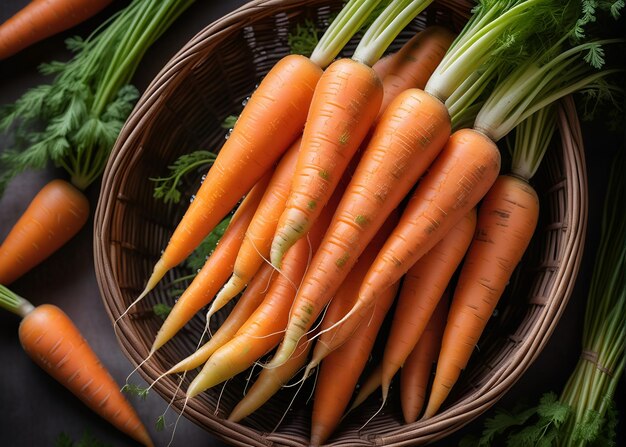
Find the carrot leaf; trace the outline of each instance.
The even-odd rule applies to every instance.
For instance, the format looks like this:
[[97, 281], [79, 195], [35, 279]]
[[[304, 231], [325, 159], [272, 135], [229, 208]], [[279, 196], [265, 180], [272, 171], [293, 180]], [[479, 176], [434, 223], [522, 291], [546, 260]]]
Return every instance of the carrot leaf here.
[[15, 102], [0, 109], [0, 131], [7, 132], [11, 147], [3, 152], [0, 162], [0, 195], [13, 177], [28, 169], [41, 169], [50, 162], [66, 170], [71, 176], [71, 182], [80, 189], [85, 189], [101, 175], [116, 138], [139, 96], [137, 89], [128, 85], [146, 50], [194, 0], [165, 0], [159, 3], [148, 0], [136, 0], [117, 13], [87, 38], [74, 37], [66, 41], [67, 48], [75, 55], [66, 62], [53, 61], [39, 66], [41, 74], [54, 77], [51, 82], [31, 89]]
[[163, 431], [165, 428], [165, 417], [164, 415], [160, 415], [157, 419], [155, 423], [155, 427], [156, 431]]
[[212, 254], [221, 238], [226, 230], [231, 220], [231, 216], [228, 216], [221, 221], [213, 230], [192, 253], [185, 261], [185, 266], [194, 272], [199, 271], [204, 265], [209, 256]]
[[158, 303], [154, 305], [152, 309], [155, 315], [164, 320], [166, 319], [171, 311], [172, 307], [170, 305], [163, 303]]
[[216, 154], [205, 150], [199, 150], [188, 154], [184, 154], [174, 161], [174, 163], [167, 167], [171, 174], [166, 177], [151, 178], [150, 180], [155, 182], [154, 197], [158, 199], [162, 199], [165, 203], [178, 203], [182, 197], [182, 193], [179, 189], [182, 179], [189, 173], [202, 170], [206, 171], [216, 158]]
[[149, 392], [149, 389], [147, 388], [140, 387], [139, 385], [127, 383], [121, 388], [121, 391], [130, 395], [136, 396], [142, 399], [146, 398]]
[[287, 41], [291, 54], [297, 54], [309, 57], [313, 52], [319, 41], [318, 32], [319, 34], [319, 29], [313, 20], [306, 18], [301, 25], [301, 23], [297, 23], [294, 29], [287, 35]]

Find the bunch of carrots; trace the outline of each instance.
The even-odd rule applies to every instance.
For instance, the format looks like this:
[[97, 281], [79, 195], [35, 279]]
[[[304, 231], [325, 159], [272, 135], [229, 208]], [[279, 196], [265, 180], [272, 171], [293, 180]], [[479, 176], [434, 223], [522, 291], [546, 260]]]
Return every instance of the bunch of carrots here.
[[[510, 174], [501, 174], [501, 153], [496, 143], [517, 128], [548, 112], [552, 103], [578, 90], [600, 88], [614, 92], [607, 80], [622, 70], [605, 68], [604, 54], [623, 40], [584, 37], [595, 17], [588, 9], [582, 16], [577, 1], [517, 0], [480, 3], [458, 37], [441, 28], [426, 29], [396, 53], [380, 59], [396, 34], [431, 2], [392, 0], [365, 32], [351, 58], [332, 59], [377, 1], [351, 0], [330, 26], [309, 58], [289, 54], [270, 71], [252, 95], [153, 269], [144, 291], [118, 319], [147, 295], [170, 269], [182, 262], [224, 217], [237, 208], [219, 244], [172, 309], [155, 339], [147, 360], [207, 305], [206, 321], [234, 297], [240, 297], [221, 327], [195, 353], [170, 368], [165, 374], [179, 373], [203, 366], [186, 391], [188, 399], [231, 378], [270, 356], [254, 385], [228, 418], [237, 421], [250, 414], [304, 367], [303, 381], [318, 367], [310, 442], [319, 446], [334, 432], [349, 404], [383, 322], [400, 291], [381, 363], [363, 389], [369, 392], [381, 385], [384, 406], [393, 377], [402, 369], [403, 409], [407, 423], [438, 414], [456, 383], [535, 231], [540, 203], [530, 181], [550, 141], [549, 136], [516, 149]], [[432, 386], [427, 386], [434, 361], [437, 365]], [[610, 11], [616, 16], [620, 6], [617, 2]]]
[[[517, 151], [509, 174], [502, 175], [499, 141], [514, 130], [518, 133], [559, 99], [584, 88], [615, 92], [607, 80], [619, 71], [605, 68], [605, 49], [624, 42], [617, 39], [594, 39], [585, 34], [601, 9], [580, 9], [579, 1], [533, 0], [481, 1], [458, 36], [440, 27], [426, 28], [395, 53], [382, 57], [399, 32], [432, 2], [428, 0], [393, 0], [378, 11], [380, 0], [350, 0], [329, 26], [310, 56], [288, 54], [273, 67], [251, 96], [187, 210], [156, 263], [144, 290], [118, 320], [157, 286], [167, 272], [185, 260], [226, 217], [228, 223], [218, 245], [170, 311], [156, 337], [145, 363], [207, 305], [206, 323], [231, 300], [239, 297], [221, 327], [191, 355], [170, 368], [164, 375], [185, 372], [202, 367], [186, 390], [187, 400], [231, 378], [270, 356], [249, 392], [228, 416], [235, 422], [251, 414], [302, 370], [301, 383], [318, 370], [311, 426], [311, 444], [320, 445], [335, 431], [349, 405], [389, 310], [396, 308], [380, 364], [362, 387], [353, 407], [380, 386], [385, 406], [392, 380], [400, 370], [404, 419], [409, 422], [436, 415], [445, 404], [534, 233], [540, 205], [530, 181], [548, 145], [549, 136]], [[377, 13], [350, 58], [334, 59], [376, 9]], [[35, 313], [23, 299], [5, 291], [0, 304], [22, 316]], [[100, 167], [71, 173], [80, 184], [89, 184], [100, 174]], [[9, 283], [17, 274], [3, 273], [0, 249], [0, 283]], [[107, 94], [122, 86], [111, 82], [103, 87]], [[75, 133], [67, 132], [62, 141], [73, 143]], [[85, 125], [105, 118], [106, 114], [89, 118]], [[608, 7], [617, 16], [621, 1]], [[430, 387], [431, 367], [436, 361], [436, 371]], [[23, 166], [13, 163], [15, 173]]]

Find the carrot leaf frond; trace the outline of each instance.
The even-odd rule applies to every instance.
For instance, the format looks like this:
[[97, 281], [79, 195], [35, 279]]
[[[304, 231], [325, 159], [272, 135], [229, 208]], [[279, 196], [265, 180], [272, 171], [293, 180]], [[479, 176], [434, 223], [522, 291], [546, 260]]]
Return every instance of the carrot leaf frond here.
[[154, 305], [152, 309], [154, 314], [160, 318], [164, 320], [167, 318], [172, 309], [172, 307], [171, 306], [164, 303], [158, 303]]
[[164, 415], [160, 415], [157, 419], [155, 423], [155, 430], [158, 431], [163, 431], [165, 428], [165, 417]]
[[172, 163], [168, 168], [171, 174], [165, 177], [150, 178], [151, 181], [155, 182], [154, 193], [154, 198], [161, 199], [166, 203], [179, 203], [183, 193], [179, 190], [180, 184], [185, 176], [193, 172], [206, 171], [216, 159], [216, 155], [212, 152], [204, 150], [199, 150], [187, 154], [183, 154]]
[[294, 29], [287, 35], [287, 41], [291, 54], [297, 54], [309, 57], [313, 52], [319, 41], [318, 32], [319, 34], [319, 29], [313, 20], [307, 18], [301, 23], [297, 23]]
[[209, 256], [212, 254], [231, 221], [231, 215], [229, 215], [220, 222], [192, 253], [185, 261], [185, 266], [193, 272], [199, 271], [204, 265]]
[[126, 383], [121, 389], [121, 391], [130, 395], [136, 396], [142, 399], [145, 399], [149, 393], [149, 389], [140, 386], [135, 384]]

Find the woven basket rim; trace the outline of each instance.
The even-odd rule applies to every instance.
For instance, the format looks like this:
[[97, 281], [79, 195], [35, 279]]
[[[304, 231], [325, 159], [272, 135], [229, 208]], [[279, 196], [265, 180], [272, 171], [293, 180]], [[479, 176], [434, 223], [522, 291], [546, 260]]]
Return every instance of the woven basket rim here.
[[[586, 176], [582, 138], [578, 125], [573, 100], [567, 97], [559, 111], [561, 119], [573, 123], [565, 137], [572, 141], [573, 151], [564, 158], [568, 178], [580, 178], [579, 183], [567, 182], [567, 194], [575, 203], [567, 214], [565, 226], [568, 230], [563, 257], [566, 261], [557, 276], [554, 294], [541, 321], [534, 329], [533, 334], [521, 343], [517, 355], [511, 357], [488, 382], [474, 392], [473, 398], [462, 404], [453, 405], [429, 420], [392, 428], [370, 439], [363, 439], [363, 445], [404, 445], [440, 439], [470, 422], [494, 404], [530, 366], [549, 339], [570, 296], [580, 264], [587, 219], [587, 201]], [[208, 26], [189, 41], [163, 68], [150, 84], [140, 99], [123, 129], [113, 150], [103, 177], [101, 190], [95, 214], [94, 233], [94, 253], [98, 284], [109, 317], [115, 322], [120, 310], [113, 308], [111, 303], [120, 302], [121, 293], [114, 269], [114, 257], [110, 250], [111, 242], [110, 231], [120, 183], [117, 173], [134, 158], [143, 155], [136, 149], [154, 116], [163, 105], [167, 92], [173, 89], [203, 57], [204, 52], [218, 45], [232, 30], [275, 13], [276, 8], [288, 9], [293, 6], [305, 3], [320, 3], [291, 0], [255, 0], [239, 8]], [[267, 446], [277, 442], [289, 444], [290, 437], [286, 435], [262, 433], [243, 424], [229, 422], [202, 412], [202, 407], [191, 401], [185, 411], [187, 417], [233, 445]], [[143, 350], [127, 341], [136, 338], [129, 325], [120, 322], [115, 333], [122, 350], [136, 367], [144, 356]], [[145, 380], [151, 381], [160, 375], [160, 371], [146, 363], [139, 371]], [[157, 382], [155, 389], [163, 396], [167, 395], [168, 389]], [[182, 410], [182, 401], [173, 403], [178, 412]], [[300, 439], [292, 438], [293, 445], [302, 445]]]

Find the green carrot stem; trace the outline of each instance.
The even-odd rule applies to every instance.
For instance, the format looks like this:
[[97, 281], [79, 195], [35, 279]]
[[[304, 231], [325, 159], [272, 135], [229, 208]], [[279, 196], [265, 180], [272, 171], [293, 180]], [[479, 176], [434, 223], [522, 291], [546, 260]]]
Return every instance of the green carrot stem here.
[[393, 0], [382, 12], [371, 25], [361, 39], [352, 57], [352, 59], [360, 62], [371, 67], [378, 61], [385, 51], [401, 31], [421, 12], [433, 1], [431, 0]]
[[342, 9], [330, 25], [319, 41], [310, 57], [313, 62], [322, 68], [326, 68], [339, 53], [350, 39], [360, 28], [381, 0], [350, 0]]
[[0, 284], [0, 307], [13, 313], [23, 318], [34, 309], [34, 306], [27, 300], [21, 297], [9, 289], [5, 286]]

